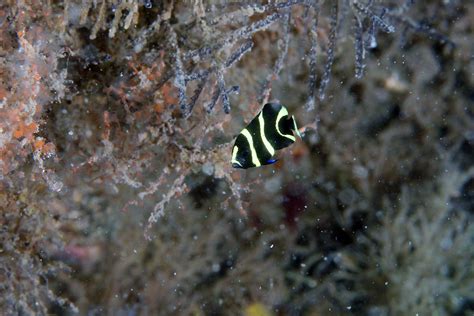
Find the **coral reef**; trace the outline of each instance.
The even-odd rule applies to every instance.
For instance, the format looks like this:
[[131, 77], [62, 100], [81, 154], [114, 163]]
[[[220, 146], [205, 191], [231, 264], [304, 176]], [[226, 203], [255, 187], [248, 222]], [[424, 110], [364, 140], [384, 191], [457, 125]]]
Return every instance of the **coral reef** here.
[[[332, 314], [381, 315], [468, 315], [474, 311], [474, 227], [472, 223], [474, 214], [474, 5], [467, 1], [321, 0], [295, 0], [248, 2], [117, 0], [5, 1], [0, 8], [0, 315], [86, 314], [152, 315], [327, 315]], [[282, 152], [276, 165], [246, 170], [232, 170], [230, 163], [232, 140], [267, 101], [283, 102], [295, 115], [304, 132], [301, 140]]]

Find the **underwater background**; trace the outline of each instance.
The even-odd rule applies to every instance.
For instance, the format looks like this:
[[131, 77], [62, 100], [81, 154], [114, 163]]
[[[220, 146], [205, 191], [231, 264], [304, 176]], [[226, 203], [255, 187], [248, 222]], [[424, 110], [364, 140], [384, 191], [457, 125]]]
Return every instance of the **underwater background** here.
[[[283, 315], [474, 315], [474, 1], [455, 0], [286, 0], [282, 1], [128, 0], [5, 0], [0, 3], [0, 315], [235, 315], [258, 316]], [[235, 138], [268, 101], [284, 104], [301, 128], [302, 138], [278, 152], [276, 164], [242, 170], [231, 167], [232, 148]]]

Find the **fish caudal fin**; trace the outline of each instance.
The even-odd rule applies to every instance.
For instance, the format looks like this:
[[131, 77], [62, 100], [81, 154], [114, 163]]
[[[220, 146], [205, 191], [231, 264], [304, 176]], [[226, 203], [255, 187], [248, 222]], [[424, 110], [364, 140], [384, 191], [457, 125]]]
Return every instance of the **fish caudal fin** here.
[[296, 121], [294, 117], [295, 116], [291, 116], [291, 118], [289, 119], [291, 126], [291, 130], [293, 130], [300, 139], [301, 137], [301, 135], [297, 126]]

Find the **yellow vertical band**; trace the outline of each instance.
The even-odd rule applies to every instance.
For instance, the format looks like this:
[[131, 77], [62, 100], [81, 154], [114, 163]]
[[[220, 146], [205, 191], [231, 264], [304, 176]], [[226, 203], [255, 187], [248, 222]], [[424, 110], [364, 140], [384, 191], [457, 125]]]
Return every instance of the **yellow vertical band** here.
[[260, 133], [262, 141], [263, 142], [265, 147], [272, 157], [274, 155], [275, 151], [274, 149], [267, 139], [265, 133], [265, 124], [263, 116], [263, 112], [261, 112], [258, 119], [259, 121], [260, 129]]
[[241, 134], [247, 139], [251, 153], [252, 163], [257, 167], [261, 166], [261, 164], [259, 160], [254, 146], [252, 137], [249, 131], [246, 128], [242, 130]]
[[237, 160], [238, 148], [237, 146], [234, 146], [232, 154], [232, 158], [231, 163], [235, 163], [238, 164], [241, 168], [242, 166], [242, 164]]

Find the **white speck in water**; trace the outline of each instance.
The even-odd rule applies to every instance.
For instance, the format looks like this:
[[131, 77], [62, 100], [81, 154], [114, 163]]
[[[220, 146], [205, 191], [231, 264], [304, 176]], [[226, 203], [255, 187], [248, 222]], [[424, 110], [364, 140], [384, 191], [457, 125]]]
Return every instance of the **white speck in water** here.
[[74, 134], [74, 132], [73, 131], [70, 131], [69, 130], [68, 135], [73, 136]]
[[347, 306], [346, 308], [347, 310], [351, 310], [353, 308], [351, 306]]
[[271, 244], [270, 246], [271, 250], [274, 246], [274, 244]]
[[384, 283], [386, 287], [387, 285], [388, 287], [389, 282], [387, 281]]
[[220, 270], [220, 265], [217, 263], [213, 263], [211, 269], [212, 267], [212, 271], [215, 272], [219, 272]]

